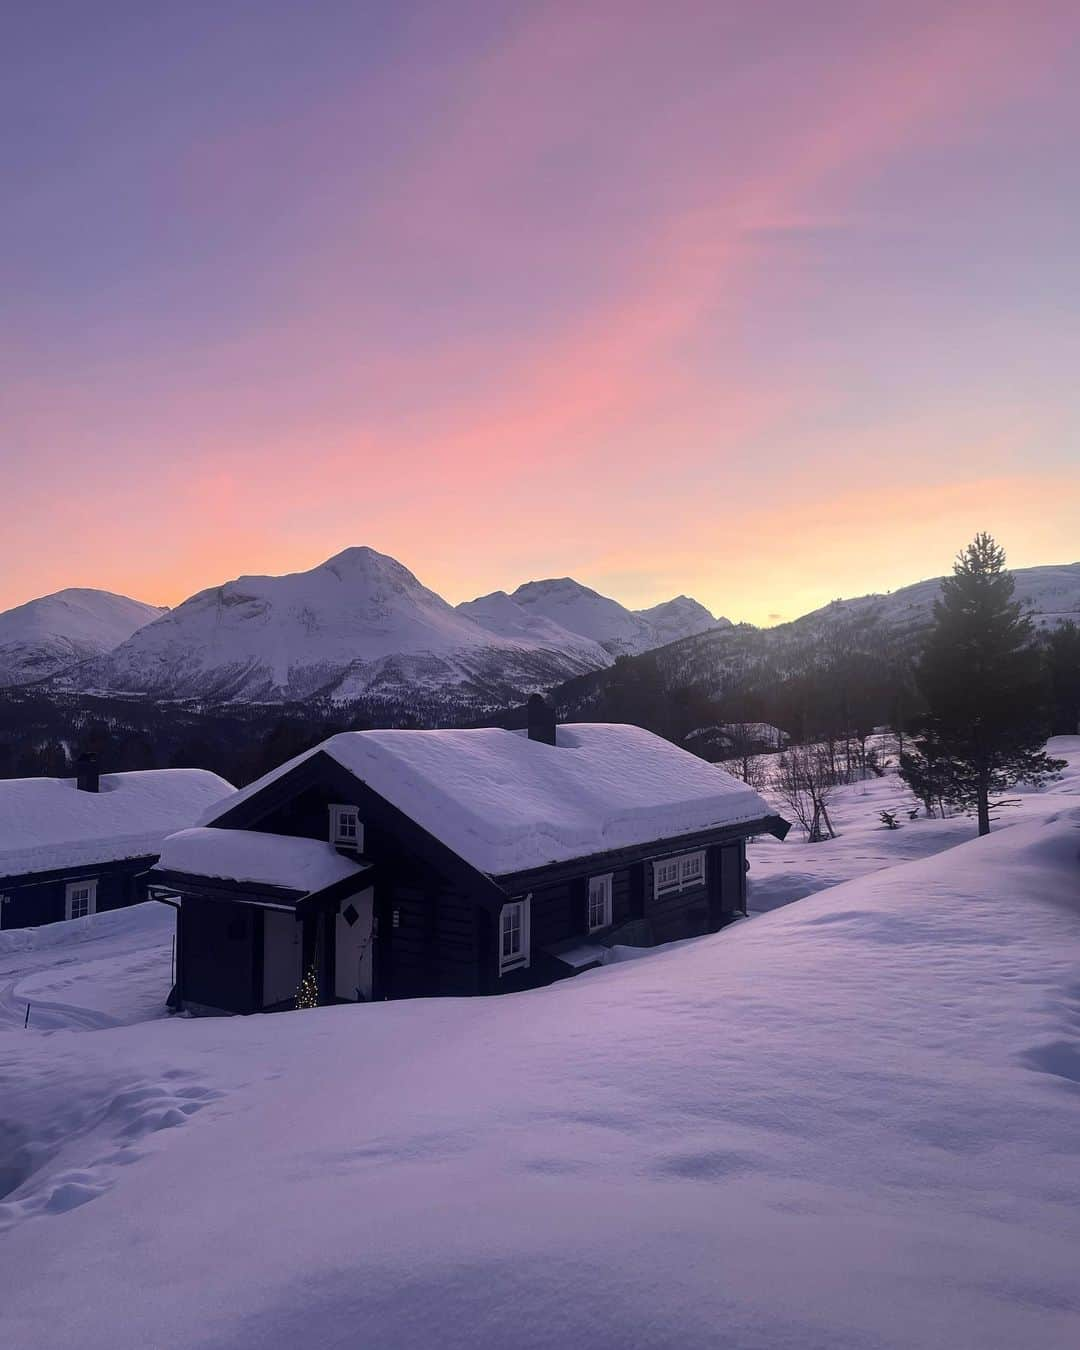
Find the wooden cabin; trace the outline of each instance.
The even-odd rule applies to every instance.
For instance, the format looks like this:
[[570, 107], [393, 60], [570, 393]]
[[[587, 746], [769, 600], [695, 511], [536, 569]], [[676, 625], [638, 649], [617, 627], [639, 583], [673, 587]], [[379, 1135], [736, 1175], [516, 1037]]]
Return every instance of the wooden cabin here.
[[33, 778], [0, 780], [0, 929], [21, 928], [80, 918], [146, 900], [146, 874], [157, 860], [164, 837], [198, 821], [204, 813], [234, 792], [232, 785], [212, 772], [192, 769], [166, 769], [101, 775], [93, 755], [80, 758], [74, 778]]
[[541, 702], [533, 702], [528, 730], [367, 731], [339, 734], [224, 801], [207, 827], [181, 832], [167, 840], [153, 877], [179, 897], [177, 982], [171, 1004], [194, 1013], [245, 1013], [294, 1007], [303, 977], [319, 1003], [441, 995], [489, 994], [545, 984], [606, 961], [614, 944], [645, 946], [714, 931], [745, 913], [745, 838], [756, 833], [786, 834], [788, 826], [758, 794], [730, 775], [638, 727], [588, 724], [559, 726]]

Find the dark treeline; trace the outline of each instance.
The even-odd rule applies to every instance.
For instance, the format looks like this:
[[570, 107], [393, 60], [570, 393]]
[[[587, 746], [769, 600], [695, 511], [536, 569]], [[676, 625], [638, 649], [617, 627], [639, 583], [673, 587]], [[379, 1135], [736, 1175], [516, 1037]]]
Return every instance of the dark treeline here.
[[760, 659], [730, 665], [712, 677], [685, 683], [673, 682], [668, 650], [619, 661], [613, 669], [574, 680], [555, 693], [557, 710], [563, 719], [586, 718], [637, 723], [681, 745], [696, 730], [718, 724], [763, 722], [777, 727], [798, 743], [866, 733], [880, 725], [902, 725], [918, 711], [910, 652], [896, 652], [888, 642], [879, 650], [854, 650], [845, 646], [806, 654], [806, 660], [794, 666], [764, 656]]
[[421, 727], [454, 724], [479, 710], [424, 697], [408, 707], [390, 702], [333, 704], [319, 699], [295, 705], [237, 704], [210, 706], [188, 703], [159, 704], [145, 699], [45, 694], [26, 690], [0, 690], [0, 778], [46, 775], [66, 776], [79, 752], [96, 752], [103, 773], [169, 767], [209, 768], [240, 787], [337, 732], [383, 726]]
[[[926, 629], [898, 633], [870, 625], [859, 629], [774, 637], [776, 630], [737, 629], [690, 639], [639, 657], [620, 659], [613, 667], [571, 680], [553, 694], [562, 720], [624, 721], [640, 725], [675, 742], [697, 748], [691, 734], [701, 728], [722, 724], [764, 722], [781, 729], [797, 744], [861, 737], [879, 725], [904, 732], [918, 726], [927, 709], [914, 674]], [[1041, 659], [1051, 734], [1076, 734], [1080, 720], [1080, 630], [1072, 622], [1038, 634], [1034, 643]]]

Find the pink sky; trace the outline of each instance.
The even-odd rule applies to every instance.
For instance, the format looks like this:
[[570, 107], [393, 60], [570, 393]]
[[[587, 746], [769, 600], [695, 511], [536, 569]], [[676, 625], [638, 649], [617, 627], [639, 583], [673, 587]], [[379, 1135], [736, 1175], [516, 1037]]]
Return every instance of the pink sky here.
[[569, 574], [634, 606], [684, 591], [738, 620], [789, 618], [839, 595], [892, 588], [942, 571], [976, 529], [991, 529], [1017, 566], [1079, 557], [1077, 218], [1080, 12], [1070, 3], [927, 5], [649, 3], [400, 5], [373, 20], [362, 6], [327, 4], [316, 25], [307, 6], [269, 2], [145, 16], [118, 4], [109, 23], [20, 15], [8, 54], [7, 125], [21, 108], [3, 235], [0, 428], [6, 541], [0, 607], [69, 585], [96, 585], [166, 604], [241, 573], [296, 571], [359, 542], [393, 554], [453, 601], [540, 576]]

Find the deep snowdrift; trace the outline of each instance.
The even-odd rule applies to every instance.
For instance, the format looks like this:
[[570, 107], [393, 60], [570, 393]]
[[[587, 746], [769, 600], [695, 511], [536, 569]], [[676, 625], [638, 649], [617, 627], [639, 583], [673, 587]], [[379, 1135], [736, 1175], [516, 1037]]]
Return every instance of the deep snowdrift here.
[[1046, 815], [921, 861], [889, 868], [713, 936], [532, 993], [495, 999], [421, 1001], [218, 1021], [171, 1020], [92, 1032], [0, 1032], [7, 1183], [0, 1248], [7, 1342], [22, 1347], [410, 1347], [677, 1347], [1055, 1350], [1077, 1345], [1080, 1317], [1076, 1274], [1080, 1232], [1080, 808], [1046, 804]]

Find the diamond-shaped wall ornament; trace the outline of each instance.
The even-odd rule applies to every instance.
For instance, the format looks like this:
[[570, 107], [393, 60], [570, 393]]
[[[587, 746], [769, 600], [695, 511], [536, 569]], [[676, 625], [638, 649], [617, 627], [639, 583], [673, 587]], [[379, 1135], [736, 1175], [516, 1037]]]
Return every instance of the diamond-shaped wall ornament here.
[[342, 913], [344, 918], [350, 927], [354, 925], [359, 920], [359, 914], [355, 907], [350, 903]]

